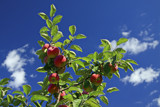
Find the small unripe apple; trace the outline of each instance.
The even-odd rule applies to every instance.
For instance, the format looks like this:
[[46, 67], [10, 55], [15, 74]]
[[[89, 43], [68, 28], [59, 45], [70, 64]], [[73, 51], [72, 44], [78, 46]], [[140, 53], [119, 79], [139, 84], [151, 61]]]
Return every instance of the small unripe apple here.
[[63, 67], [62, 67], [56, 72], [59, 74], [65, 73], [64, 72], [66, 68], [65, 66]]
[[90, 80], [95, 86], [99, 86], [102, 82], [102, 75], [98, 74], [92, 74], [90, 78]]
[[56, 47], [52, 46], [48, 48], [47, 52], [47, 56], [50, 58], [54, 58], [60, 54], [60, 50]]
[[54, 65], [57, 67], [61, 67], [65, 66], [66, 62], [66, 57], [63, 55], [58, 55], [54, 60]]
[[50, 44], [46, 43], [42, 48], [43, 52], [46, 48], [47, 50], [50, 46]]
[[49, 82], [53, 84], [58, 82], [59, 81], [59, 77], [57, 73], [53, 73], [51, 74], [50, 74], [49, 78]]
[[48, 61], [48, 56], [45, 56], [44, 59], [44, 60], [45, 65]]
[[60, 92], [59, 91], [59, 87], [55, 84], [50, 84], [48, 87], [48, 92], [52, 94]]
[[64, 105], [59, 105], [59, 107], [68, 107], [70, 106]]

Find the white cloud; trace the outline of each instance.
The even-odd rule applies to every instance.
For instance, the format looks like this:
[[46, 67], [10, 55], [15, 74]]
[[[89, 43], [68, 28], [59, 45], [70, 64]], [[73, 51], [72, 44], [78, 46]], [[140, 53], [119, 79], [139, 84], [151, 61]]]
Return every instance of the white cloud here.
[[150, 94], [150, 96], [158, 92], [158, 90], [153, 90]]
[[150, 103], [145, 107], [160, 107], [160, 97], [153, 99], [151, 103]]
[[135, 72], [134, 72], [129, 76], [127, 76], [120, 80], [125, 83], [127, 83], [128, 82], [134, 85], [135, 86], [139, 84], [144, 82], [149, 83], [151, 82], [159, 76], [160, 72], [160, 70], [156, 71], [150, 67], [146, 68], [140, 68], [135, 70]]
[[37, 75], [31, 74], [30, 77], [33, 78], [37, 77]]
[[128, 37], [130, 35], [131, 31], [127, 31], [129, 32], [125, 31], [121, 33], [123, 34], [122, 35], [126, 37]]
[[32, 48], [30, 52], [32, 52], [30, 53], [36, 55], [36, 52], [34, 48]]
[[[153, 48], [153, 49], [160, 43], [156, 40], [155, 40], [151, 42], [142, 42], [136, 38], [132, 37], [133, 38], [129, 38], [127, 42], [123, 44], [122, 44], [119, 46], [117, 47], [121, 47], [131, 54], [137, 54], [145, 51], [149, 48]], [[112, 48], [115, 49], [116, 45], [116, 41], [114, 40], [110, 43], [113, 45]]]
[[26, 75], [25, 71], [24, 66], [27, 65], [27, 62], [33, 63], [34, 62], [34, 58], [25, 58], [25, 54], [24, 56], [22, 55], [26, 52], [26, 48], [28, 47], [28, 44], [24, 45], [23, 47], [10, 51], [6, 57], [6, 58], [2, 64], [2, 66], [6, 67], [8, 70], [8, 71], [12, 73], [11, 77], [12, 79], [13, 80], [9, 82], [9, 86], [13, 87], [14, 88], [18, 88], [25, 83], [26, 83], [26, 80], [25, 75]]

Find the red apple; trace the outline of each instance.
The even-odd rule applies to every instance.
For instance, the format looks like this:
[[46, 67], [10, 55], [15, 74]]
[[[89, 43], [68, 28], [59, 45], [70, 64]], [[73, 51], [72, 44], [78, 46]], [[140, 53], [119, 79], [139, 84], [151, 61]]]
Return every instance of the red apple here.
[[58, 82], [59, 81], [59, 77], [57, 73], [53, 73], [51, 74], [50, 74], [49, 78], [49, 82], [53, 84]]
[[57, 47], [52, 46], [48, 48], [47, 52], [47, 56], [50, 58], [54, 58], [59, 55], [60, 51]]
[[50, 46], [50, 44], [46, 43], [42, 48], [43, 52], [46, 48], [47, 50]]
[[44, 59], [44, 60], [45, 65], [48, 61], [48, 56], [45, 56]]
[[59, 105], [59, 107], [68, 107], [70, 106], [64, 105]]
[[58, 55], [54, 60], [54, 65], [57, 67], [61, 67], [65, 66], [66, 62], [66, 57], [63, 55]]
[[63, 92], [60, 94], [60, 100], [63, 100], [64, 98], [62, 97], [66, 95], [65, 91], [61, 91]]
[[65, 73], [64, 72], [66, 68], [65, 66], [63, 67], [62, 67], [56, 72], [59, 74]]
[[52, 94], [60, 92], [59, 91], [59, 87], [55, 84], [50, 84], [48, 87], [48, 92]]
[[99, 86], [102, 82], [102, 75], [98, 74], [92, 74], [91, 78], [90, 76], [90, 80], [95, 86]]
[[115, 73], [118, 69], [118, 65], [116, 64], [112, 65], [111, 62], [109, 65], [111, 73]]

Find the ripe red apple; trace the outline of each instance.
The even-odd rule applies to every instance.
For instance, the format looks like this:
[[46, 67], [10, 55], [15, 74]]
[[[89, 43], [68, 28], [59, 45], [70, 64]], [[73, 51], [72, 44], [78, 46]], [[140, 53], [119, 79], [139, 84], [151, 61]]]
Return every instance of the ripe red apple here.
[[62, 67], [56, 72], [59, 74], [65, 73], [64, 72], [66, 68], [65, 66], [63, 67]]
[[102, 75], [98, 74], [92, 74], [90, 78], [90, 80], [95, 86], [99, 86], [102, 82]]
[[44, 59], [44, 60], [45, 65], [48, 61], [48, 56], [45, 56]]
[[59, 55], [60, 51], [57, 47], [52, 46], [48, 48], [47, 52], [47, 56], [50, 58], [54, 58]]
[[64, 105], [59, 105], [59, 107], [68, 107], [70, 106]]
[[51, 74], [50, 74], [49, 78], [49, 82], [53, 84], [58, 82], [59, 81], [59, 77], [57, 73], [53, 73]]
[[46, 48], [47, 50], [50, 46], [50, 44], [46, 43], [42, 48], [43, 52]]
[[118, 65], [117, 64], [111, 65], [113, 64], [108, 65], [110, 66], [110, 69], [111, 73], [115, 73], [118, 69]]
[[54, 65], [57, 67], [61, 67], [65, 66], [66, 62], [66, 57], [63, 55], [58, 55], [54, 60]]
[[64, 98], [62, 97], [66, 95], [65, 91], [61, 91], [63, 92], [60, 94], [60, 100], [63, 100]]
[[59, 91], [59, 87], [55, 84], [50, 84], [48, 87], [48, 92], [52, 94], [60, 92]]

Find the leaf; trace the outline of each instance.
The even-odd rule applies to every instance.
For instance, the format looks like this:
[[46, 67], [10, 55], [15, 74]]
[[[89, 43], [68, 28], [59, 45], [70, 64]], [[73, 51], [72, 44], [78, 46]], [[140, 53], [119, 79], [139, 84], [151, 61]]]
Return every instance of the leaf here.
[[76, 37], [76, 39], [82, 39], [86, 38], [86, 36], [82, 34], [78, 34]]
[[72, 36], [73, 35], [74, 35], [76, 31], [76, 26], [74, 25], [70, 26], [69, 25], [69, 30]]
[[83, 62], [79, 60], [75, 60], [74, 62], [79, 65], [83, 67], [84, 69], [85, 67], [85, 66]]
[[48, 27], [48, 28], [52, 28], [52, 21], [48, 19], [47, 18], [46, 23]]
[[38, 44], [42, 47], [46, 44], [41, 40], [37, 42], [39, 43]]
[[89, 106], [87, 105], [86, 107], [101, 107], [98, 103], [91, 100], [88, 100], [84, 102], [90, 105]]
[[12, 103], [13, 99], [13, 96], [9, 94], [7, 96], [7, 100], [9, 104]]
[[110, 50], [111, 50], [111, 43], [106, 39], [101, 39], [102, 45], [101, 43], [100, 47], [104, 47], [103, 52]]
[[41, 106], [38, 101], [37, 102], [33, 102], [36, 107], [41, 107]]
[[93, 57], [94, 61], [97, 61], [98, 59], [98, 53], [96, 52], [94, 52]]
[[51, 37], [46, 33], [41, 33], [41, 36], [49, 42], [51, 41]]
[[117, 42], [117, 46], [128, 41], [128, 39], [124, 38], [120, 38]]
[[69, 72], [65, 72], [67, 73], [63, 73], [61, 77], [61, 80], [64, 81], [66, 81], [70, 76], [72, 78]]
[[114, 74], [119, 78], [120, 78], [120, 75], [118, 69]]
[[125, 63], [130, 70], [133, 71], [134, 71], [134, 70], [131, 64], [130, 63], [125, 61]]
[[57, 15], [55, 18], [54, 16], [53, 23], [55, 25], [61, 21], [62, 17], [61, 15]]
[[83, 92], [82, 89], [81, 89], [77, 87], [71, 87], [67, 90], [70, 91], [77, 91], [81, 93]]
[[19, 94], [24, 95], [22, 91], [16, 90], [18, 91], [15, 91], [11, 94]]
[[73, 107], [79, 107], [80, 103], [81, 103], [81, 99], [77, 99], [73, 101]]
[[109, 103], [108, 98], [105, 96], [101, 96], [100, 98], [102, 102], [104, 102], [107, 106]]
[[50, 30], [45, 26], [40, 29], [40, 33], [46, 32]]
[[31, 90], [31, 86], [29, 85], [23, 85], [23, 90], [26, 95], [28, 95], [29, 94]]
[[94, 96], [103, 95], [105, 94], [101, 91], [93, 91], [89, 93], [89, 96]]
[[53, 27], [52, 27], [51, 31], [51, 35], [54, 36], [58, 33], [59, 27], [58, 29], [58, 25], [57, 25]]
[[58, 31], [57, 35], [54, 36], [52, 40], [54, 42], [58, 41], [62, 36], [63, 38], [63, 36], [62, 32]]
[[118, 48], [114, 50], [121, 53], [126, 53], [126, 51], [122, 48]]
[[136, 65], [138, 65], [137, 62], [131, 59], [127, 59], [126, 62], [132, 63]]
[[47, 72], [44, 68], [45, 67], [38, 67], [36, 70], [36, 71], [44, 73]]
[[45, 13], [41, 12], [39, 14], [42, 19], [47, 20], [48, 18], [48, 17]]
[[71, 94], [69, 94], [64, 96], [63, 97], [63, 98], [69, 101], [73, 101], [74, 100]]
[[3, 78], [5, 79], [1, 79], [0, 84], [1, 85], [5, 85], [9, 83], [7, 82], [11, 79], [7, 78]]
[[50, 11], [50, 17], [53, 17], [56, 11], [56, 8], [53, 4], [49, 7], [51, 8]]
[[40, 95], [34, 95], [31, 97], [31, 101], [34, 102], [34, 101], [41, 100], [48, 101], [48, 98], [46, 96]]
[[117, 91], [119, 91], [119, 89], [115, 87], [110, 87], [112, 88], [109, 88], [108, 87], [107, 92], [111, 93]]
[[71, 47], [69, 48], [82, 52], [82, 48], [80, 46], [76, 45], [71, 45]]

